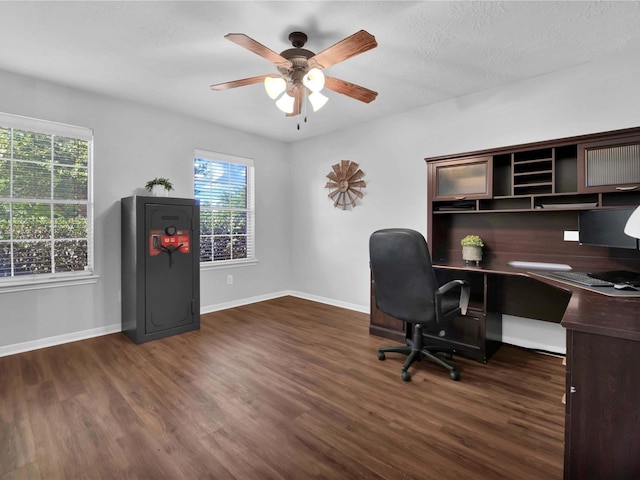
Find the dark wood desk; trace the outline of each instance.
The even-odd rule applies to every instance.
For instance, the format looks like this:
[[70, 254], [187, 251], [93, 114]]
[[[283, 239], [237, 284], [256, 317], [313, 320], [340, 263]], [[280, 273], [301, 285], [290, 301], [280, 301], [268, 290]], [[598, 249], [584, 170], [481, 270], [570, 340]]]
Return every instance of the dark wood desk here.
[[[564, 240], [568, 233], [580, 230], [580, 212], [587, 210], [602, 211], [634, 208], [640, 204], [640, 171], [637, 151], [640, 145], [640, 127], [628, 129], [427, 158], [427, 241], [438, 278], [441, 282], [455, 278], [467, 279], [471, 285], [471, 299], [468, 316], [458, 318], [446, 338], [429, 338], [429, 343], [444, 342], [461, 354], [486, 362], [501, 342], [502, 314], [562, 323], [567, 332], [567, 409], [565, 457], [565, 479], [640, 479], [640, 379], [636, 379], [635, 368], [640, 366], [640, 298], [607, 296], [545, 277], [511, 265], [511, 261], [569, 264], [576, 271], [640, 270], [640, 250], [581, 244]], [[403, 341], [404, 323], [377, 311], [372, 288], [370, 333]], [[470, 234], [479, 235], [484, 243], [482, 264], [478, 267], [464, 265], [460, 240]]]
[[[601, 242], [594, 246], [564, 240], [568, 233], [579, 231], [583, 210], [631, 209], [640, 205], [640, 171], [637, 150], [640, 143], [640, 132], [638, 128], [427, 158], [427, 238], [432, 259], [441, 276], [461, 275], [476, 283], [473, 315], [481, 320], [467, 322], [469, 331], [477, 331], [476, 325], [501, 327], [495, 312], [562, 323], [567, 332], [567, 384], [565, 479], [640, 479], [640, 380], [634, 369], [640, 365], [640, 299], [602, 295], [512, 267], [508, 261], [557, 263], [570, 265], [576, 271], [640, 270], [640, 251], [636, 249], [608, 248]], [[479, 269], [462, 266], [460, 240], [470, 234], [479, 235], [485, 243], [483, 261]], [[484, 339], [480, 333], [464, 353], [485, 353], [476, 357], [485, 360], [490, 356], [494, 340], [488, 331]]]
[[640, 479], [640, 348], [640, 292], [621, 293], [612, 288], [602, 293], [546, 276], [542, 272], [528, 271], [507, 264], [491, 263], [477, 267], [466, 266], [460, 261], [436, 267], [454, 277], [473, 279], [484, 278], [483, 286], [485, 302], [482, 307], [485, 312], [496, 311], [561, 323], [567, 332], [566, 381], [565, 456], [564, 478], [568, 480], [603, 479]]
[[549, 278], [532, 272], [531, 277], [561, 290], [570, 292], [570, 298], [561, 322], [567, 330], [565, 450], [564, 479], [640, 479], [640, 377], [637, 371], [640, 366], [640, 297], [605, 295]]
[[[494, 262], [475, 267], [466, 265], [461, 261], [435, 266], [440, 278], [465, 278], [473, 284], [469, 317], [461, 317], [454, 335], [461, 354], [485, 362], [500, 345], [501, 313], [511, 313], [559, 323], [567, 330], [566, 377], [565, 457], [564, 480], [607, 479], [640, 479], [640, 375], [637, 371], [640, 367], [640, 291], [634, 296], [606, 295], [545, 276], [543, 272], [534, 272]], [[401, 340], [404, 334], [394, 328], [404, 323], [385, 315], [375, 308], [375, 299], [372, 294], [371, 333]]]
[[[443, 284], [452, 279], [466, 280], [471, 285], [471, 296], [467, 315], [456, 318], [444, 337], [440, 337], [425, 335], [428, 344], [435, 346], [444, 346], [455, 349], [455, 353], [486, 363], [502, 343], [502, 315], [505, 314], [557, 323], [561, 322], [571, 295], [569, 291], [557, 288], [530, 277], [524, 269], [511, 267], [505, 262], [491, 261], [483, 262], [477, 267], [466, 265], [461, 259], [447, 262], [435, 262], [434, 266], [439, 282]], [[370, 333], [402, 342], [405, 337], [405, 323], [385, 314], [376, 308], [373, 285], [371, 291], [371, 300]]]

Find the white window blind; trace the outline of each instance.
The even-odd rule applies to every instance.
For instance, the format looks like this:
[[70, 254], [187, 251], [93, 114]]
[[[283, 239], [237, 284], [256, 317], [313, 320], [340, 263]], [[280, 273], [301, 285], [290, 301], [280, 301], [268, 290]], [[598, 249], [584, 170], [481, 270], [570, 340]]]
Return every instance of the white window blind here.
[[93, 133], [90, 129], [0, 113], [0, 283], [11, 283], [33, 277], [57, 280], [61, 277], [93, 273], [93, 238], [92, 205], [90, 197], [93, 139]]
[[225, 264], [255, 260], [255, 240], [254, 227], [255, 223], [254, 202], [254, 169], [253, 160], [204, 150], [196, 150], [194, 158], [194, 198], [200, 201], [200, 263], [205, 264]]

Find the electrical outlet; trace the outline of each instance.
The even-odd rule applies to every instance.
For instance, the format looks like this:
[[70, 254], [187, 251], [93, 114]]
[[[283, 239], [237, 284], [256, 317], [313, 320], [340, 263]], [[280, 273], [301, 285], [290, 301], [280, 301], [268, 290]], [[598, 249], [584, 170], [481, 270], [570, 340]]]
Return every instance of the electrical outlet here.
[[227, 285], [232, 285], [233, 283], [233, 275], [228, 275], [227, 278]]

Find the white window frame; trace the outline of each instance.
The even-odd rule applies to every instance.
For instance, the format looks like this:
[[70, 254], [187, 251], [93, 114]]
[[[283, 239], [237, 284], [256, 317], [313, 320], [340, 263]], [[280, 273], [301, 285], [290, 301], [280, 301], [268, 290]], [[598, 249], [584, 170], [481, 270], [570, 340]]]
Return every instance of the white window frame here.
[[[196, 149], [194, 155], [194, 168], [195, 166], [195, 159], [202, 159], [217, 162], [242, 165], [247, 166], [247, 208], [239, 211], [247, 211], [247, 258], [224, 260], [212, 260], [204, 262], [200, 261], [200, 266], [201, 270], [224, 268], [252, 265], [258, 263], [256, 256], [255, 227], [255, 171], [253, 159], [249, 158], [205, 150], [200, 149]], [[214, 209], [200, 204], [200, 217]], [[195, 187], [195, 170], [194, 172], [194, 199], [201, 200], [196, 196]]]
[[[74, 202], [87, 204], [87, 264], [83, 271], [23, 275], [0, 278], [0, 293], [7, 293], [19, 291], [92, 283], [96, 283], [98, 278], [94, 273], [94, 213], [93, 190], [93, 153], [94, 131], [89, 128], [70, 125], [0, 112], [0, 125], [6, 128], [35, 132], [48, 135], [61, 136], [88, 141], [87, 185], [87, 200], [74, 200]], [[7, 198], [0, 198], [4, 202], [11, 202], [15, 199], [11, 196]]]

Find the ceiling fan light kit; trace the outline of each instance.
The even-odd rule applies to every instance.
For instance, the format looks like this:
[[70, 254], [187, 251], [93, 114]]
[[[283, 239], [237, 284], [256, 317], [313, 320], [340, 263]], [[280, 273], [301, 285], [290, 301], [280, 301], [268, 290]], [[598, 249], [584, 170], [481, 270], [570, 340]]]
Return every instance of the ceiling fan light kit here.
[[281, 93], [285, 91], [287, 87], [287, 83], [285, 79], [281, 77], [267, 76], [264, 81], [265, 90], [270, 98], [274, 100], [278, 98]]
[[289, 95], [289, 93], [285, 93], [276, 101], [276, 105], [279, 109], [285, 113], [289, 114], [293, 113], [294, 108], [295, 98]]
[[309, 102], [311, 103], [314, 112], [318, 111], [321, 108], [328, 102], [329, 98], [324, 95], [318, 91], [315, 91], [308, 95]]
[[323, 73], [320, 69], [316, 68], [311, 68], [306, 74], [303, 78], [303, 85], [313, 92], [317, 92], [321, 91], [324, 86], [325, 82], [325, 78]]
[[[292, 84], [289, 84], [284, 78], [280, 77], [266, 76], [264, 82], [265, 90], [270, 98], [276, 100], [276, 106], [282, 111], [289, 114], [293, 113], [295, 101], [295, 91]], [[303, 84], [311, 93], [305, 92], [312, 106], [314, 112], [318, 110], [327, 103], [329, 97], [323, 96], [320, 92], [324, 86], [325, 80], [324, 75], [320, 69], [312, 68], [302, 79]], [[292, 96], [289, 92], [293, 92]]]
[[368, 89], [340, 79], [325, 76], [322, 70], [326, 68], [376, 47], [377, 43], [374, 37], [362, 29], [354, 34], [329, 47], [317, 54], [303, 48], [307, 40], [307, 35], [301, 32], [292, 32], [288, 37], [294, 47], [283, 51], [279, 54], [245, 35], [232, 33], [224, 36], [229, 40], [272, 62], [281, 75], [264, 75], [211, 85], [214, 92], [262, 82], [269, 97], [275, 101], [277, 107], [289, 117], [301, 115], [305, 97], [309, 99], [314, 112], [323, 107], [329, 99], [320, 92], [325, 88], [368, 104], [377, 97], [377, 92]]

